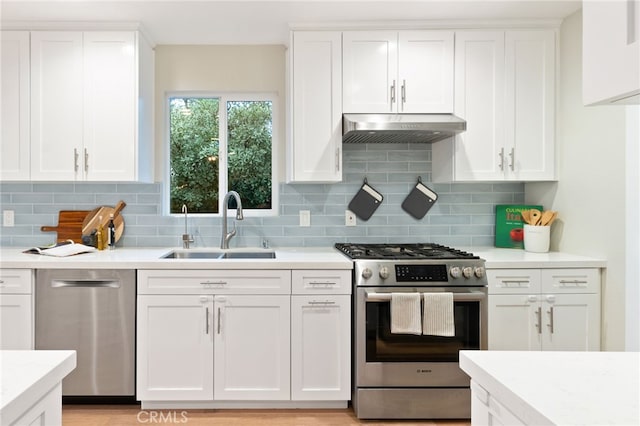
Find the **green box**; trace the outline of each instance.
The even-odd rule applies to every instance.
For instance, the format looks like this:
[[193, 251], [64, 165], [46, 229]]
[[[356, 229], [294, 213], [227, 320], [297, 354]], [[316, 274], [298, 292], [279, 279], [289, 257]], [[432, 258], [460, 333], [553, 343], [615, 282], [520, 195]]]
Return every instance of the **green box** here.
[[537, 209], [542, 211], [542, 206], [538, 205], [496, 205], [496, 214], [495, 247], [512, 248], [516, 248], [523, 249], [524, 232], [523, 227], [524, 223], [521, 214], [522, 210]]

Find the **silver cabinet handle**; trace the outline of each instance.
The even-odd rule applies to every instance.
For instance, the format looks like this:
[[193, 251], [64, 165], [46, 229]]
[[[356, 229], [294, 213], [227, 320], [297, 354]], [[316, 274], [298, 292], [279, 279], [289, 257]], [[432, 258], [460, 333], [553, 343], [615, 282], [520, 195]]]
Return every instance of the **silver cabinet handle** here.
[[514, 171], [515, 161], [515, 149], [516, 148], [512, 147], [509, 155], [511, 159], [510, 162], [509, 166], [512, 171]]
[[218, 335], [221, 334], [221, 309], [222, 308], [218, 307], [217, 312], [217, 333]]
[[206, 307], [205, 312], [205, 334], [209, 335], [209, 307]]
[[555, 333], [554, 332], [554, 308], [552, 307], [550, 307], [549, 311], [546, 312], [550, 315], [549, 322], [549, 326], [551, 334]]
[[500, 161], [499, 166], [501, 171], [504, 171], [504, 148], [501, 148], [499, 155], [500, 159]]
[[336, 148], [335, 153], [335, 171], [338, 172], [340, 171], [340, 148]]
[[402, 108], [403, 108], [406, 101], [406, 80], [403, 80], [401, 88], [401, 96]]
[[308, 304], [311, 305], [333, 305], [337, 302], [331, 301], [309, 301]]
[[74, 148], [74, 172], [77, 172], [79, 168], [78, 161], [79, 156], [78, 152], [76, 148]]
[[228, 283], [225, 281], [212, 281], [206, 280], [208, 281], [203, 281], [199, 283], [202, 285], [225, 285]]
[[585, 280], [579, 280], [575, 279], [577, 280], [560, 280], [559, 283], [562, 284], [586, 284], [589, 282]]
[[538, 330], [538, 334], [542, 334], [542, 327], [541, 320], [542, 320], [541, 316], [541, 312], [542, 308], [540, 306], [537, 310], [536, 314], [537, 316], [537, 320], [538, 322], [536, 326]]
[[89, 164], [89, 156], [88, 151], [85, 147], [84, 152], [84, 169], [85, 173], [88, 173]]
[[390, 106], [392, 110], [394, 104], [396, 100], [396, 82], [394, 79], [392, 85], [390, 89], [391, 104]]
[[309, 282], [309, 285], [314, 286], [320, 285], [324, 286], [329, 285], [337, 285], [337, 283], [333, 281], [313, 281]]
[[531, 281], [527, 280], [501, 280], [502, 283], [507, 285], [510, 284], [519, 284], [528, 283]]

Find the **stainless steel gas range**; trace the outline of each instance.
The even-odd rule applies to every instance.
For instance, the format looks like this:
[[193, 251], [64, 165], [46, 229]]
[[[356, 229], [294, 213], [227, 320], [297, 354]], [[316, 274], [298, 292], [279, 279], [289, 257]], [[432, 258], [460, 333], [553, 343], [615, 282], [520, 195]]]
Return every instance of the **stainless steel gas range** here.
[[[334, 246], [354, 261], [353, 342], [353, 405], [357, 417], [363, 419], [406, 419], [471, 418], [470, 378], [459, 368], [459, 350], [487, 349], [487, 283], [483, 260], [470, 253], [435, 244], [359, 244], [339, 243]], [[455, 333], [450, 337], [429, 335], [399, 334], [391, 332], [391, 303], [392, 293], [452, 293]]]

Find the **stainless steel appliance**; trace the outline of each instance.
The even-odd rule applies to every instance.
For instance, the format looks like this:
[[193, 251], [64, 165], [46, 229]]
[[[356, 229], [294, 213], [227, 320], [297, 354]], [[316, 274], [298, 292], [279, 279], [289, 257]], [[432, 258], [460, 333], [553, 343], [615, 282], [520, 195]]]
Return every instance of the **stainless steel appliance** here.
[[462, 119], [451, 114], [343, 114], [343, 143], [432, 143], [451, 137], [466, 130], [466, 122]]
[[[435, 244], [339, 244], [335, 247], [354, 260], [354, 320], [353, 327], [354, 343], [353, 354], [354, 387], [352, 400], [356, 416], [363, 419], [400, 419], [471, 418], [470, 378], [459, 368], [459, 350], [487, 349], [487, 284], [483, 260], [472, 254]], [[455, 335], [451, 337], [391, 333], [390, 301], [392, 292], [453, 292]]]
[[100, 397], [106, 401], [135, 401], [135, 303], [136, 297], [135, 270], [89, 270], [41, 269], [36, 271], [35, 304], [35, 348], [53, 350], [68, 349], [77, 351], [77, 366], [62, 382], [62, 394], [67, 399], [87, 399], [96, 400]]

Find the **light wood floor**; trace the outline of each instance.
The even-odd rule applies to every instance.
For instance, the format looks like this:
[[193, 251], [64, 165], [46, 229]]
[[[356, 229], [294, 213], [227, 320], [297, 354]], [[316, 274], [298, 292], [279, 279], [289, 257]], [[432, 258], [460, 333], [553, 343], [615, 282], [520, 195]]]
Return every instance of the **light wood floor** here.
[[188, 426], [200, 425], [293, 426], [373, 425], [394, 425], [409, 426], [413, 425], [432, 426], [469, 426], [470, 422], [466, 420], [410, 421], [361, 421], [357, 419], [351, 409], [319, 410], [161, 410], [141, 410], [139, 405], [68, 405], [64, 404], [62, 414], [63, 426], [131, 426], [169, 424], [182, 424]]

